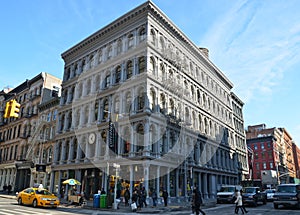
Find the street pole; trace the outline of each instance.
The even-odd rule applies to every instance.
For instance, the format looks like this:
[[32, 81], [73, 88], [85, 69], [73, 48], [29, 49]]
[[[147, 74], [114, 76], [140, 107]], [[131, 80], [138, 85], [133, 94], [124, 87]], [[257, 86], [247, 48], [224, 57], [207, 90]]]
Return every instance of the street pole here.
[[119, 165], [115, 163], [113, 165], [116, 169], [115, 179], [114, 194], [114, 201], [113, 205], [115, 210], [119, 209], [118, 208], [118, 203], [116, 202], [117, 188], [117, 184], [118, 178], [117, 180], [118, 174], [118, 170], [119, 172], [120, 165]]

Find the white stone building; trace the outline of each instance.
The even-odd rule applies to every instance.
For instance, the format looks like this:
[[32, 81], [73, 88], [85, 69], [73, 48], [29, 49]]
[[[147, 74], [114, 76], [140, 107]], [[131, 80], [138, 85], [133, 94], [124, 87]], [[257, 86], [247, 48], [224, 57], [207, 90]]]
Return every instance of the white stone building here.
[[[205, 201], [215, 201], [218, 184], [238, 184], [242, 174], [248, 167], [244, 135], [234, 123], [235, 107], [236, 102], [240, 112], [239, 123], [243, 124], [242, 109], [243, 103], [231, 92], [233, 85], [223, 73], [210, 61], [207, 49], [199, 48], [157, 7], [151, 1], [147, 1], [93, 34], [62, 54], [65, 63], [60, 106], [58, 115], [59, 119], [52, 169], [52, 190], [62, 190], [61, 195], [66, 195], [69, 188], [63, 189], [62, 181], [69, 178], [75, 178], [83, 183], [78, 188], [90, 197], [101, 188], [107, 190], [114, 187], [116, 175], [118, 173], [118, 189], [129, 185], [131, 191], [137, 186], [144, 186], [146, 190], [153, 189], [157, 192], [164, 188], [168, 191], [171, 201], [189, 197], [192, 184], [199, 186]], [[238, 162], [243, 163], [238, 169]]]

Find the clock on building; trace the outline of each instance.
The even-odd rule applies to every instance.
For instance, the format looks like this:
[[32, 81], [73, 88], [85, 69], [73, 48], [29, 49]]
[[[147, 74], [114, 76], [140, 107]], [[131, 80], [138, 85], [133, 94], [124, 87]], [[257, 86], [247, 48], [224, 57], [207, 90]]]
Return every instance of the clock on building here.
[[96, 137], [94, 133], [90, 133], [89, 136], [88, 141], [91, 145], [92, 144], [95, 142]]

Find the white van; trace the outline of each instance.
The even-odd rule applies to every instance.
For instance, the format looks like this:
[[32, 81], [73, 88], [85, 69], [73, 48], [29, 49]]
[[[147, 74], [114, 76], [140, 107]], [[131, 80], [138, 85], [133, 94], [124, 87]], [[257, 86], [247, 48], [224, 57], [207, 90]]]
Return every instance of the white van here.
[[218, 193], [217, 191], [217, 203], [234, 203], [235, 199], [235, 194], [236, 190], [241, 190], [242, 188], [242, 186], [238, 185], [222, 185], [219, 191]]

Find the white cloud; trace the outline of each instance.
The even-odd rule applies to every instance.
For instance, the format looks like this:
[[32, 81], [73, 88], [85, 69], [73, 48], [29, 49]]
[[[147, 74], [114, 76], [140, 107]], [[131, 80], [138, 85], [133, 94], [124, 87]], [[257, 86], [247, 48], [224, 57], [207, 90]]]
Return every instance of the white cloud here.
[[[276, 86], [278, 87], [283, 76], [287, 72], [288, 68], [300, 59], [298, 54], [300, 50], [300, 24], [286, 21], [291, 20], [296, 20], [293, 16], [290, 20], [290, 15], [288, 10], [282, 11], [282, 7], [278, 4], [274, 6], [264, 2], [256, 1], [238, 1], [232, 8], [218, 20], [202, 40], [204, 45], [209, 48], [212, 59], [216, 64], [233, 82], [235, 86], [235, 90], [245, 102], [252, 100], [256, 94], [265, 97], [271, 96]], [[295, 5], [291, 4], [284, 7], [292, 7]], [[280, 14], [281, 20], [275, 15]]]

